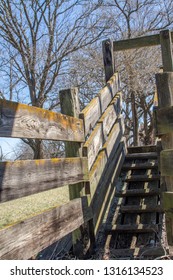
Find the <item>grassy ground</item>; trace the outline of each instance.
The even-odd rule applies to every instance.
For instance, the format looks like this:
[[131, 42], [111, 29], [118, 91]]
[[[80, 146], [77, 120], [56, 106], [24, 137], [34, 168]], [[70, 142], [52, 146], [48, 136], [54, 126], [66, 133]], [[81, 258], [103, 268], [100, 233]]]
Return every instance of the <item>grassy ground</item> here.
[[25, 219], [31, 216], [46, 210], [53, 207], [62, 205], [69, 201], [68, 189], [67, 185], [66, 187], [59, 188], [44, 192], [26, 197], [0, 204], [0, 229], [8, 225], [13, 224], [17, 222]]

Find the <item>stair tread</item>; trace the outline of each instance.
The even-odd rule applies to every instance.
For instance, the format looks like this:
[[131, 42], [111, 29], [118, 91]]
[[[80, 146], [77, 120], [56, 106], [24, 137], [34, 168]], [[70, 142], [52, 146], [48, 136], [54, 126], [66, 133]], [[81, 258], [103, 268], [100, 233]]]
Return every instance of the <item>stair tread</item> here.
[[165, 254], [165, 249], [163, 247], [159, 246], [155, 247], [147, 247], [139, 248], [141, 247], [136, 247], [133, 249], [125, 249], [127, 248], [121, 249], [111, 249], [111, 253], [115, 256], [125, 257], [129, 256], [141, 256], [139, 255], [146, 256], [161, 256]]
[[127, 147], [128, 153], [135, 153], [150, 152], [156, 152], [157, 150], [157, 149], [156, 145], [149, 145], [145, 146], [135, 146]]
[[129, 164], [127, 163], [123, 164], [122, 169], [125, 170], [134, 170], [138, 169], [136, 170], [141, 169], [153, 169], [158, 168], [158, 163], [156, 162], [152, 163], [143, 163]]
[[130, 175], [123, 178], [122, 180], [126, 182], [139, 181], [139, 182], [142, 181], [149, 181], [158, 180], [160, 179], [160, 175], [158, 174], [154, 175], [156, 174], [151, 174], [149, 175]]
[[120, 211], [123, 213], [138, 213], [153, 212], [163, 212], [163, 210], [160, 205], [152, 206], [148, 206], [144, 204], [142, 205], [134, 205], [122, 206], [120, 207]]
[[135, 225], [131, 224], [119, 225], [115, 224], [115, 225], [106, 226], [105, 229], [105, 231], [112, 232], [137, 232], [135, 233], [141, 232], [139, 233], [144, 232], [142, 233], [147, 232], [145, 233], [149, 232], [158, 231], [158, 225], [156, 224], [148, 225], [150, 224], [137, 224], [139, 225], [133, 224]]
[[146, 153], [136, 153], [128, 154], [126, 155], [126, 159], [156, 159], [158, 155], [157, 152], [150, 152]]
[[127, 190], [117, 191], [115, 194], [116, 197], [120, 197], [133, 196], [148, 196], [159, 195], [161, 193], [160, 189], [151, 189], [147, 188], [145, 189], [133, 189]]

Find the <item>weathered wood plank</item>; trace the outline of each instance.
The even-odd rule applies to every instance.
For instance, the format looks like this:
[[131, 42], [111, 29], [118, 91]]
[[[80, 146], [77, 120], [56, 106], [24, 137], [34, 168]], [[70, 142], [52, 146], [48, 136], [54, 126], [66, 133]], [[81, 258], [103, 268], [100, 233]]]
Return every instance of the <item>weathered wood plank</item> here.
[[[116, 41], [113, 42], [113, 51], [119, 51], [131, 49], [136, 48], [146, 47], [155, 46], [160, 44], [160, 38], [159, 34], [154, 35], [146, 36], [136, 38], [128, 39], [124, 40]], [[173, 36], [172, 32], [171, 35]]]
[[128, 182], [146, 182], [158, 180], [160, 179], [160, 175], [154, 175], [150, 174], [152, 175], [135, 175], [125, 176], [127, 177], [123, 178], [123, 181]]
[[119, 148], [114, 149], [112, 155], [111, 155], [107, 164], [96, 186], [96, 190], [93, 197], [92, 198], [91, 206], [93, 210], [94, 219], [96, 232], [98, 232], [100, 225], [101, 224], [103, 219], [112, 195], [115, 191], [115, 185], [114, 185], [116, 181], [117, 180], [121, 170], [121, 167], [124, 161], [126, 151], [125, 146], [125, 139], [123, 139], [120, 143], [118, 147]]
[[171, 32], [168, 30], [162, 30], [160, 33], [160, 39], [162, 55], [163, 69], [164, 72], [172, 72], [173, 70], [173, 65], [172, 48], [172, 43]]
[[0, 162], [0, 201], [2, 202], [33, 194], [66, 185], [89, 180], [88, 173], [87, 158], [54, 158], [56, 159], [44, 160], [27, 160], [11, 162]]
[[173, 72], [164, 72], [162, 73], [157, 73], [156, 76], [156, 82], [158, 97], [158, 104], [159, 108], [173, 106]]
[[104, 62], [105, 78], [106, 82], [112, 77], [115, 71], [114, 70], [114, 65], [113, 48], [113, 42], [109, 39], [108, 39], [102, 42], [103, 61]]
[[147, 188], [145, 189], [136, 189], [126, 190], [120, 191], [116, 191], [115, 196], [118, 197], [140, 197], [153, 196], [161, 194], [161, 191], [158, 189], [151, 189]]
[[173, 176], [173, 149], [167, 149], [169, 150], [165, 150], [161, 151], [160, 156], [160, 163], [161, 175], [164, 176]]
[[88, 156], [88, 163], [89, 169], [90, 169], [98, 154], [98, 153], [102, 147], [105, 142], [112, 127], [115, 122], [121, 111], [121, 101], [122, 97], [120, 93], [116, 95], [116, 96], [106, 110], [98, 122], [98, 123], [87, 140], [83, 147], [83, 156]]
[[140, 223], [136, 225], [131, 224], [115, 225], [106, 226], [104, 230], [112, 233], [117, 232], [140, 233], [145, 233], [149, 232], [158, 231], [158, 225], [142, 224]]
[[128, 153], [145, 153], [152, 152], [156, 152], [156, 145], [149, 145], [147, 146], [136, 146], [128, 147], [127, 149]]
[[91, 100], [91, 101], [84, 109], [80, 114], [80, 118], [84, 120], [85, 130], [85, 135], [87, 136], [88, 134], [93, 128], [99, 119], [101, 115], [105, 110], [111, 101], [114, 97], [116, 93], [118, 93], [120, 86], [119, 78], [118, 73], [115, 73], [112, 77], [107, 83], [107, 84], [99, 93], [95, 98]]
[[154, 212], [163, 212], [163, 208], [162, 210], [161, 206], [148, 206], [144, 204], [143, 205], [139, 206], [141, 205], [137, 206], [139, 205], [135, 206], [133, 205], [125, 206], [121, 206], [120, 211], [123, 213], [139, 213]]
[[124, 133], [123, 118], [121, 117], [118, 122], [116, 122], [109, 135], [107, 140], [99, 154], [89, 173], [90, 181], [91, 196], [92, 195], [93, 195], [96, 189], [106, 165], [110, 156], [113, 151], [117, 150], [123, 134]]
[[0, 259], [8, 259], [12, 260], [17, 259], [27, 259], [38, 253], [40, 251], [79, 227], [85, 222], [86, 222], [92, 218], [91, 208], [89, 208], [86, 197], [82, 197], [84, 198], [79, 198], [72, 201], [67, 204], [60, 207], [55, 207], [47, 211], [16, 224], [12, 225], [0, 230]]
[[167, 236], [169, 241], [169, 245], [173, 245], [173, 226], [172, 228], [173, 222], [173, 192], [163, 192], [162, 195], [163, 203], [163, 207], [166, 214], [166, 222], [167, 228], [166, 226]]
[[155, 152], [151, 152], [149, 153], [138, 153], [128, 154], [126, 155], [126, 159], [156, 159], [157, 157], [157, 153]]
[[154, 169], [158, 168], [158, 163], [156, 162], [152, 162], [150, 163], [141, 163], [131, 164], [129, 163], [123, 164], [122, 169], [125, 170], [133, 170], [148, 169]]
[[27, 105], [0, 99], [0, 136], [3, 137], [29, 138], [51, 140], [60, 140], [69, 141], [84, 142], [84, 129], [82, 120], [46, 110], [31, 106], [27, 106]]
[[165, 107], [160, 109], [156, 109], [155, 111], [156, 121], [156, 126], [157, 124], [156, 130], [157, 136], [160, 136], [165, 134], [172, 133], [173, 131], [173, 106], [169, 106], [171, 107]]

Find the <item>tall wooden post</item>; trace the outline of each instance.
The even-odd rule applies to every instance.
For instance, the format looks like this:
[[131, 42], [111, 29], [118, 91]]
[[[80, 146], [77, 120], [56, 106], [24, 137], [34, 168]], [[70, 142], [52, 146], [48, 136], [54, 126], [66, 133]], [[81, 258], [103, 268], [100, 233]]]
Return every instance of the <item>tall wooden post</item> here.
[[109, 39], [108, 39], [102, 42], [103, 61], [104, 62], [105, 78], [106, 83], [113, 75], [115, 71], [114, 67], [114, 63], [113, 48], [113, 42]]
[[[169, 30], [165, 30], [160, 32], [160, 40], [162, 53], [163, 67], [163, 73], [156, 74], [156, 81], [158, 97], [158, 109], [162, 108], [167, 107], [173, 106], [173, 66], [172, 45], [171, 34]], [[173, 190], [173, 176], [165, 176], [164, 167], [163, 167], [163, 155], [165, 155], [165, 150], [173, 149], [173, 132], [169, 133], [161, 136], [161, 141], [163, 150], [160, 155], [160, 169], [162, 177], [160, 181], [165, 182], [166, 192], [163, 192], [163, 207], [166, 211], [166, 219], [167, 237], [169, 245], [173, 245], [173, 215], [167, 214], [171, 211], [168, 207], [167, 203], [169, 200], [169, 207], [170, 209], [170, 194], [172, 198]], [[173, 200], [171, 206], [173, 208]], [[166, 158], [164, 160], [170, 160]]]
[[[61, 113], [64, 114], [75, 117], [79, 117], [80, 108], [79, 105], [78, 92], [76, 88], [71, 89], [61, 90], [59, 94], [60, 94]], [[83, 249], [81, 244], [82, 234], [80, 229], [76, 229], [72, 234], [73, 244], [73, 253], [79, 257], [82, 253]], [[76, 143], [66, 142], [65, 145], [65, 149], [66, 157], [78, 157], [82, 156], [81, 153], [81, 145], [80, 143]], [[76, 198], [79, 198], [81, 194], [80, 194], [83, 187], [83, 183], [79, 183], [74, 185], [69, 185], [69, 194], [70, 200], [72, 200]]]
[[[87, 253], [91, 253], [94, 247], [95, 241], [94, 229], [93, 224], [93, 219], [89, 220], [87, 225], [85, 225], [79, 229], [77, 229], [72, 233], [73, 243], [73, 252], [77, 257], [82, 259]], [[80, 110], [78, 94], [78, 90], [76, 88], [72, 88], [72, 89], [61, 90], [59, 94], [60, 94], [61, 113], [64, 114], [75, 117], [79, 117]], [[66, 141], [65, 146], [66, 157], [82, 157], [82, 145], [79, 143], [75, 143], [67, 142]], [[74, 200], [72, 199], [78, 198], [82, 195], [87, 195], [86, 191], [84, 191], [84, 183], [79, 183], [77, 184], [69, 185], [69, 194], [70, 200]], [[89, 248], [85, 248], [84, 239], [85, 238], [84, 234], [88, 234], [89, 236], [90, 242], [90, 246]]]

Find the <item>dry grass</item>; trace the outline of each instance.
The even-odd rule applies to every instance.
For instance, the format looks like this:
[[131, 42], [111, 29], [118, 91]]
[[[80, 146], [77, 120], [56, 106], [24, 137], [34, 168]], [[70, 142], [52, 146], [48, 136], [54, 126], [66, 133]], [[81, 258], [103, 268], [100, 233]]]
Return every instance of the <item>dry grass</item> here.
[[69, 201], [68, 188], [67, 186], [64, 187], [55, 189], [26, 197], [25, 197], [7, 202], [0, 204], [0, 229], [11, 224], [24, 220], [29, 217], [53, 207], [62, 205], [63, 204]]

